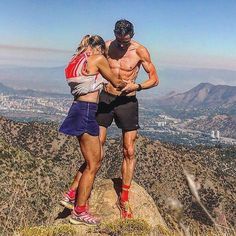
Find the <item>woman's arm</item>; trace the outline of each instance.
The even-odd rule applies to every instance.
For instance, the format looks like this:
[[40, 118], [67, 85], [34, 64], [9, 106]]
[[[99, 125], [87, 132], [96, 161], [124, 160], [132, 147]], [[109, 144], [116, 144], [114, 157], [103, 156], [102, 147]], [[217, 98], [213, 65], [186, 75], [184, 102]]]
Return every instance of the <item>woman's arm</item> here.
[[107, 60], [103, 55], [99, 55], [98, 59], [97, 57], [96, 65], [99, 71], [104, 78], [110, 82], [116, 88], [122, 89], [123, 88], [126, 86], [126, 83], [123, 81], [117, 78], [112, 72], [110, 68], [109, 64]]

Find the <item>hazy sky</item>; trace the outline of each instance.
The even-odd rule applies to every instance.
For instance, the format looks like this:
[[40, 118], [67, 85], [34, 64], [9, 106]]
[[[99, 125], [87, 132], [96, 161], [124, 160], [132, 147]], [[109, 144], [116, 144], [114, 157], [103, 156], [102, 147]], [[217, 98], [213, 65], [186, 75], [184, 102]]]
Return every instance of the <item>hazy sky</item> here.
[[202, 67], [231, 69], [236, 70], [236, 0], [230, 0], [161, 0], [144, 0], [121, 1], [110, 0], [88, 1], [62, 0], [1, 0], [0, 5], [0, 65], [12, 64], [17, 65], [44, 66], [60, 66], [65, 64], [75, 49], [82, 36], [86, 34], [99, 34], [105, 39], [113, 38], [113, 30], [115, 22], [122, 18], [130, 20], [135, 25], [135, 34], [134, 39], [148, 48], [155, 64], [160, 68], [171, 67]]

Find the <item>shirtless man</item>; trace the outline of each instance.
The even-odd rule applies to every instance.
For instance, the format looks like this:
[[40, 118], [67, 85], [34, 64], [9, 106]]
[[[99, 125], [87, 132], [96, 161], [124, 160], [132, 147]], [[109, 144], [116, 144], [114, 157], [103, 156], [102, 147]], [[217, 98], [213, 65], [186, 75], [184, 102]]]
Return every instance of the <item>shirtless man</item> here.
[[[126, 20], [120, 20], [116, 22], [114, 31], [115, 35], [115, 40], [108, 41], [106, 45], [107, 49], [107, 58], [112, 71], [117, 77], [127, 82], [127, 86], [120, 91], [113, 87], [111, 83], [108, 83], [100, 95], [97, 115], [96, 118], [100, 128], [99, 138], [102, 145], [103, 146], [106, 140], [107, 129], [111, 124], [114, 119], [118, 127], [122, 129], [123, 141], [123, 157], [124, 155], [122, 166], [122, 191], [118, 203], [122, 218], [132, 218], [132, 211], [129, 205], [129, 191], [134, 173], [136, 163], [135, 154], [135, 142], [139, 126], [138, 121], [138, 102], [136, 98], [136, 91], [138, 91], [151, 88], [158, 85], [159, 81], [155, 67], [152, 62], [148, 51], [145, 47], [132, 39], [134, 32], [132, 23]], [[64, 198], [61, 202], [62, 205], [69, 208], [73, 208], [76, 191], [83, 172], [86, 167], [86, 162], [80, 168], [73, 181], [68, 192], [65, 194]], [[141, 64], [149, 78], [140, 84], [135, 83]], [[103, 158], [104, 154], [102, 149], [101, 157]]]
[[[122, 218], [132, 218], [132, 211], [129, 205], [129, 191], [134, 173], [136, 163], [135, 154], [135, 142], [139, 126], [138, 119], [138, 102], [136, 96], [136, 91], [138, 91], [151, 88], [158, 85], [159, 81], [155, 67], [152, 62], [148, 51], [145, 47], [132, 39], [134, 32], [132, 23], [126, 20], [120, 20], [116, 22], [114, 32], [115, 36], [115, 40], [111, 40], [106, 43], [107, 52], [106, 52], [108, 61], [112, 71], [119, 78], [128, 83], [126, 87], [120, 91], [113, 87], [111, 83], [108, 83], [100, 95], [98, 110], [96, 119], [100, 127], [100, 141], [103, 146], [106, 140], [107, 129], [111, 124], [114, 119], [118, 128], [122, 129], [123, 143], [123, 149], [122, 178], [122, 191], [118, 202], [119, 202], [118, 206], [120, 209]], [[139, 84], [135, 83], [140, 67], [141, 65], [148, 75], [148, 79]]]

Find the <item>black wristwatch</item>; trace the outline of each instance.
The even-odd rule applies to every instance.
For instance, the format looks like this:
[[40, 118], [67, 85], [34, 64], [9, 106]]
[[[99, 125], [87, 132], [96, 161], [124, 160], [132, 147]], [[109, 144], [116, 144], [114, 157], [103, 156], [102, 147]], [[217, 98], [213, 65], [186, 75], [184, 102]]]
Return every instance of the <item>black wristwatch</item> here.
[[137, 91], [141, 91], [142, 89], [142, 88], [141, 84], [138, 84], [138, 86]]

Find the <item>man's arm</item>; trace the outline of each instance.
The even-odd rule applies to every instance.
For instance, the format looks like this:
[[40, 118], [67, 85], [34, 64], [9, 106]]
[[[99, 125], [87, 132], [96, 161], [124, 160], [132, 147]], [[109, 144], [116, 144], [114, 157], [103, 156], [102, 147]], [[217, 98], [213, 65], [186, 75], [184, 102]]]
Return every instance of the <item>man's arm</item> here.
[[121, 90], [124, 92], [130, 93], [130, 92], [139, 90], [144, 89], [148, 89], [158, 85], [159, 84], [159, 80], [155, 67], [152, 62], [148, 51], [145, 47], [141, 46], [137, 49], [137, 53], [140, 58], [142, 66], [147, 73], [148, 75], [148, 79], [145, 81], [139, 84], [135, 84], [131, 83], [127, 84], [127, 86], [123, 89]]

